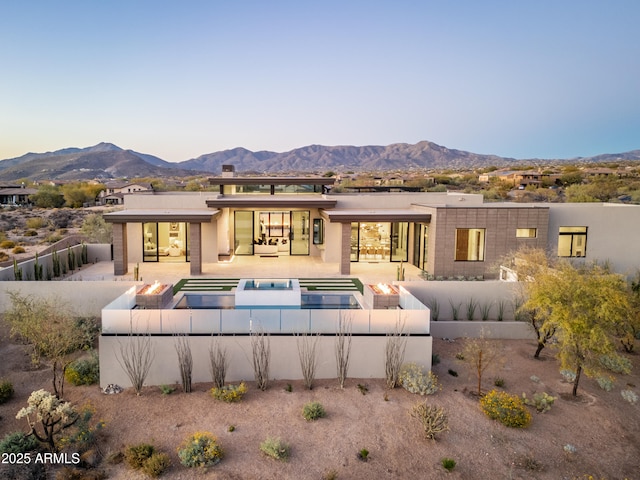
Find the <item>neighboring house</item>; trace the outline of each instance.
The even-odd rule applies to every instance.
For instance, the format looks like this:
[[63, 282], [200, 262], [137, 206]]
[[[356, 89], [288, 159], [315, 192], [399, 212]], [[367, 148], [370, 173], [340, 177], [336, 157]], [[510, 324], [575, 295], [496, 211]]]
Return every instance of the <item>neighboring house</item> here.
[[125, 196], [125, 210], [105, 214], [104, 219], [114, 225], [114, 271], [117, 276], [127, 273], [130, 262], [190, 262], [191, 274], [202, 274], [202, 264], [217, 264], [219, 256], [238, 255], [269, 256], [314, 256], [326, 263], [337, 263], [339, 274], [349, 274], [353, 262], [405, 262], [416, 266], [436, 278], [497, 278], [499, 261], [506, 255], [524, 246], [543, 248], [562, 257], [609, 262], [616, 271], [630, 273], [640, 266], [640, 252], [634, 240], [640, 237], [640, 206], [619, 204], [483, 203], [483, 195], [452, 192], [443, 193], [405, 192], [327, 194], [334, 179], [313, 177], [215, 177], [209, 183], [218, 186], [219, 192], [132, 194]]
[[23, 186], [17, 186], [14, 185], [10, 186], [0, 186], [0, 205], [7, 206], [27, 205], [31, 203], [29, 200], [29, 196], [37, 193], [39, 190], [32, 188], [27, 188]]
[[550, 183], [553, 183], [560, 175], [544, 173], [531, 170], [525, 170], [523, 171], [495, 171], [479, 175], [478, 181], [482, 183], [488, 183], [493, 178], [494, 178], [512, 185], [516, 188], [524, 188], [531, 185], [538, 187], [546, 180]]
[[105, 190], [101, 191], [98, 198], [100, 204], [104, 205], [108, 204], [113, 205], [122, 205], [124, 202], [124, 195], [128, 194], [152, 191], [153, 189], [151, 184], [128, 183], [118, 182], [111, 182], [106, 184]]

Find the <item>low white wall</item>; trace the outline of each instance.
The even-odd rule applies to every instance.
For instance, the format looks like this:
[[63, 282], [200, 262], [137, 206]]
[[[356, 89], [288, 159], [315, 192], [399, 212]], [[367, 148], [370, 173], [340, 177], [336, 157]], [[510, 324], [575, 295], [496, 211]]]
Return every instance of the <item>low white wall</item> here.
[[[336, 310], [296, 309], [224, 309], [202, 310], [173, 309], [153, 310], [126, 309], [120, 310], [105, 308], [102, 313], [102, 332], [110, 334], [146, 333], [155, 334], [198, 333], [215, 334], [219, 333], [232, 334], [246, 334], [261, 327], [266, 333], [286, 333], [309, 332], [333, 335], [337, 330], [338, 320], [351, 321], [353, 334], [386, 334], [394, 331], [398, 322], [404, 324], [404, 333], [415, 334], [429, 334], [429, 321], [428, 310]], [[108, 307], [117, 305], [122, 308], [133, 306], [128, 291], [125, 297], [111, 303]]]
[[79, 316], [100, 316], [104, 307], [122, 295], [133, 286], [141, 285], [141, 282], [123, 281], [52, 281], [48, 282], [44, 281], [1, 281], [0, 286], [0, 314], [12, 307], [8, 292], [16, 291], [24, 295], [49, 298], [55, 298], [58, 302], [70, 304]]
[[503, 321], [514, 321], [514, 300], [518, 286], [517, 282], [483, 281], [414, 281], [399, 283], [421, 302], [428, 306], [431, 310], [431, 319], [435, 318], [434, 311], [434, 302], [436, 302], [439, 309], [437, 317], [439, 321], [453, 320], [453, 305], [458, 307], [458, 320], [467, 320], [467, 307], [472, 299], [477, 305], [472, 319], [477, 320], [482, 320], [482, 306], [489, 308], [489, 315], [488, 320], [497, 320], [501, 303], [503, 307]]
[[[86, 244], [87, 248], [87, 264], [96, 263], [100, 261], [111, 261], [111, 244]], [[35, 279], [34, 270], [35, 258], [19, 262], [18, 266], [22, 271], [22, 280]], [[38, 261], [39, 265], [42, 265], [43, 277], [47, 279], [47, 272], [53, 272], [52, 252], [41, 256], [39, 256]], [[15, 274], [13, 265], [0, 269], [0, 281], [10, 281], [15, 280]], [[68, 266], [67, 248], [63, 248], [57, 251], [61, 262]], [[77, 262], [81, 255], [82, 251], [82, 245], [78, 244], [68, 248], [74, 253]]]
[[[229, 367], [226, 379], [228, 382], [253, 381], [251, 338], [247, 335], [240, 336], [188, 336], [193, 358], [193, 370], [192, 379], [194, 383], [211, 382], [209, 351], [212, 342], [218, 342], [228, 353]], [[352, 336], [348, 378], [385, 378], [384, 354], [387, 336]], [[170, 336], [151, 336], [154, 360], [144, 385], [169, 385], [181, 382], [174, 338]], [[101, 336], [99, 345], [100, 353], [100, 384], [103, 388], [109, 384], [117, 384], [123, 387], [131, 387], [131, 382], [118, 361], [121, 357], [121, 349], [137, 337], [123, 336]], [[296, 336], [287, 335], [279, 336], [271, 335], [269, 339], [271, 353], [270, 366], [270, 379], [302, 379]], [[337, 378], [335, 349], [336, 339], [335, 335], [318, 336], [316, 379]], [[432, 338], [428, 336], [414, 337], [408, 336], [405, 354], [405, 362], [414, 362], [422, 366], [427, 370], [431, 370]]]
[[436, 322], [431, 322], [431, 333], [433, 337], [438, 338], [452, 338], [450, 339], [465, 337], [476, 338], [483, 334], [488, 338], [499, 339], [536, 339], [535, 333], [528, 323], [522, 322], [472, 321], [438, 321]]

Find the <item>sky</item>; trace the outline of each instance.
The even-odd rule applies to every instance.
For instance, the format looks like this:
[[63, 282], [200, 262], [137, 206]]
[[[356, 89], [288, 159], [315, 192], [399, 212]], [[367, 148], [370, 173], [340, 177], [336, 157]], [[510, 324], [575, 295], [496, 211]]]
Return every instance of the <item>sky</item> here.
[[238, 147], [281, 152], [308, 145], [384, 145], [427, 140], [453, 149], [518, 158], [569, 158], [640, 149], [640, 3], [636, 0], [505, 0], [285, 1], [64, 0], [3, 1], [0, 7], [0, 159], [70, 147], [87, 147], [104, 141], [171, 161], [184, 161], [204, 154]]

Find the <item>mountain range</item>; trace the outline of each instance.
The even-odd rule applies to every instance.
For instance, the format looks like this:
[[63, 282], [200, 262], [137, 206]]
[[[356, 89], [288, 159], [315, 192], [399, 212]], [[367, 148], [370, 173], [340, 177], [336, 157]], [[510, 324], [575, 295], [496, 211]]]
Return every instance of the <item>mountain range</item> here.
[[104, 181], [123, 178], [185, 176], [202, 174], [219, 175], [223, 165], [234, 165], [237, 173], [323, 173], [329, 170], [338, 171], [368, 171], [436, 169], [469, 169], [493, 166], [499, 167], [568, 161], [591, 162], [609, 162], [627, 160], [640, 160], [640, 150], [616, 154], [607, 154], [590, 157], [548, 160], [532, 159], [520, 160], [492, 155], [485, 155], [447, 148], [428, 141], [423, 141], [416, 144], [397, 143], [385, 146], [331, 146], [311, 145], [280, 153], [268, 151], [252, 151], [240, 148], [205, 154], [193, 159], [172, 163], [151, 155], [123, 149], [110, 143], [102, 143], [88, 148], [70, 148], [44, 153], [29, 153], [22, 156], [0, 161], [0, 181], [8, 182], [22, 179], [39, 180], [81, 180], [96, 179]]

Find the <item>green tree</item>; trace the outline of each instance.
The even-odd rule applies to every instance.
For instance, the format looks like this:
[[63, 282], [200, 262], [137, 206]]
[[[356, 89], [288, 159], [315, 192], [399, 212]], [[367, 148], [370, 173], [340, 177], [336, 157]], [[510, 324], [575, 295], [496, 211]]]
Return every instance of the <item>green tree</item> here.
[[81, 228], [81, 232], [90, 242], [97, 243], [105, 243], [110, 244], [112, 241], [112, 225], [106, 222], [101, 214], [89, 214], [84, 219]]
[[627, 320], [630, 309], [629, 297], [625, 280], [619, 275], [610, 273], [607, 269], [597, 265], [584, 266], [579, 268], [566, 261], [561, 261], [552, 269], [545, 269], [537, 273], [527, 288], [529, 294], [523, 308], [536, 312], [542, 320], [544, 328], [555, 329], [554, 344], [561, 369], [567, 369], [575, 372], [572, 394], [576, 396], [580, 379], [583, 372], [589, 377], [596, 376], [602, 371], [601, 356], [606, 355], [614, 358], [619, 356], [615, 347], [615, 333], [620, 324], [624, 324]]
[[42, 208], [59, 208], [63, 206], [65, 202], [63, 195], [59, 188], [51, 185], [43, 185], [38, 188], [38, 192], [29, 197], [30, 201], [37, 207]]

